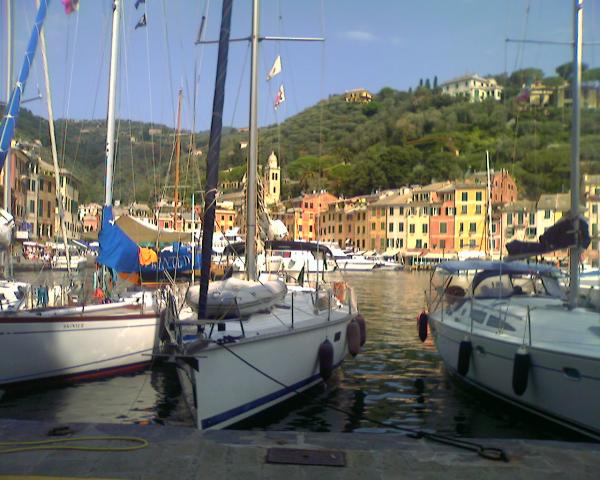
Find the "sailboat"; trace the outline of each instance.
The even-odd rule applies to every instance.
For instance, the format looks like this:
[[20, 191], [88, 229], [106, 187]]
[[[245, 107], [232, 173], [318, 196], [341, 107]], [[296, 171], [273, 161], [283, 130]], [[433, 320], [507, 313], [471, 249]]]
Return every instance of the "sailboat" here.
[[[125, 296], [105, 299], [106, 303], [58, 308], [44, 308], [3, 313], [0, 319], [0, 385], [4, 386], [49, 379], [74, 380], [99, 377], [136, 370], [148, 366], [151, 359], [149, 355], [156, 343], [160, 318], [160, 303], [156, 293], [140, 291]], [[114, 233], [115, 224], [112, 220], [112, 166], [115, 143], [115, 118], [117, 65], [121, 4], [120, 0], [115, 0], [113, 13], [107, 144], [106, 200], [104, 209], [99, 261], [108, 266], [125, 260], [110, 248], [114, 243], [103, 244], [102, 237]], [[2, 153], [14, 130], [19, 107], [19, 102], [25, 82], [27, 72], [32, 63], [46, 13], [48, 0], [41, 0], [31, 38], [21, 73], [2, 123]]]
[[[173, 338], [172, 350], [165, 354], [175, 360], [184, 395], [200, 430], [223, 428], [280, 403], [328, 378], [342, 362], [348, 351], [358, 353], [361, 338], [357, 307], [352, 290], [346, 285], [339, 285], [335, 292], [321, 284], [312, 288], [286, 284], [279, 280], [257, 281], [256, 259], [257, 145], [257, 99], [256, 95], [258, 54], [258, 0], [253, 1], [251, 44], [252, 48], [250, 130], [246, 209], [246, 279], [231, 279], [209, 283], [210, 255], [203, 255], [201, 285], [190, 289], [187, 300], [198, 314], [173, 319], [168, 328]], [[202, 252], [212, 249], [212, 233], [214, 222], [214, 200], [218, 182], [218, 165], [232, 0], [224, 0], [223, 4], [213, 112], [209, 145]]]
[[567, 298], [560, 284], [561, 272], [552, 265], [507, 261], [454, 261], [439, 265], [432, 277], [427, 298], [428, 311], [418, 317], [419, 335], [423, 341], [427, 336], [429, 325], [438, 350], [449, 372], [469, 384], [523, 409], [596, 439], [600, 439], [600, 410], [597, 403], [600, 392], [600, 328], [598, 324], [600, 302], [592, 298], [584, 305], [579, 294], [579, 252], [588, 245], [590, 240], [586, 222], [579, 214], [579, 111], [582, 35], [582, 0], [575, 0], [574, 57], [571, 181], [571, 210], [569, 216], [549, 229], [534, 243], [519, 242], [506, 245], [513, 258], [539, 255], [549, 251], [570, 247], [570, 284]]

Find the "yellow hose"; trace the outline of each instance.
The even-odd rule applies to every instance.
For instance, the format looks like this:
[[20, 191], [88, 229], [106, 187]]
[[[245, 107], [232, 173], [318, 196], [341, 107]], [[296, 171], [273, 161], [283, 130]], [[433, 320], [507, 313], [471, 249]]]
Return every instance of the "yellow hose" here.
[[[0, 454], [21, 452], [39, 450], [70, 450], [87, 451], [110, 452], [122, 452], [138, 450], [147, 447], [149, 444], [147, 440], [138, 437], [116, 436], [80, 436], [82, 437], [61, 438], [57, 439], [34, 441], [22, 441], [0, 442], [0, 447], [14, 447], [12, 448], [0, 448]], [[136, 443], [138, 445], [119, 447], [82, 446], [70, 445], [65, 445], [65, 443], [72, 442], [83, 442], [86, 441], [120, 441]]]

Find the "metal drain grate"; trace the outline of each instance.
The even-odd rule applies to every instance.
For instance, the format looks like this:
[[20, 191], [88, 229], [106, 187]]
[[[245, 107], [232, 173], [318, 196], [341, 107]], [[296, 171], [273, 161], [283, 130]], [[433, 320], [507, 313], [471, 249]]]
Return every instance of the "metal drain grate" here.
[[285, 448], [270, 448], [267, 452], [266, 463], [289, 464], [304, 465], [346, 467], [346, 461], [345, 452], [341, 451], [321, 450], [295, 449]]

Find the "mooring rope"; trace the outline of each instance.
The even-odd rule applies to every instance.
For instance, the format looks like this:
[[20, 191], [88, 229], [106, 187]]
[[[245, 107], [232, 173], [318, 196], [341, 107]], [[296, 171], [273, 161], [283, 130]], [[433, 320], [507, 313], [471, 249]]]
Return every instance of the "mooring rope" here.
[[[496, 447], [487, 447], [478, 443], [458, 438], [429, 432], [419, 429], [404, 427], [380, 421], [362, 414], [355, 413], [330, 404], [326, 400], [323, 405], [329, 409], [345, 414], [352, 418], [359, 420], [364, 420], [383, 427], [402, 431], [407, 433], [409, 437], [417, 439], [424, 438], [431, 441], [475, 452], [481, 457], [489, 460], [506, 462], [510, 461], [503, 449]], [[251, 363], [230, 349], [226, 344], [215, 342], [246, 365], [277, 384], [305, 398], [312, 400], [312, 397], [305, 393], [291, 387], [278, 380]]]

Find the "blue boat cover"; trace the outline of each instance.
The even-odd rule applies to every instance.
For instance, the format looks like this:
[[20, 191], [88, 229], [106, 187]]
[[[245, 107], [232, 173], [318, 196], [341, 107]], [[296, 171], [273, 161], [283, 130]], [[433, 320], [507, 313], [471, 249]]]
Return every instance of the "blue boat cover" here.
[[121, 229], [115, 222], [113, 218], [112, 206], [104, 206], [103, 209], [101, 229], [99, 235], [99, 253], [97, 262], [119, 272], [130, 273], [136, 273], [140, 271], [139, 258], [139, 247]]

